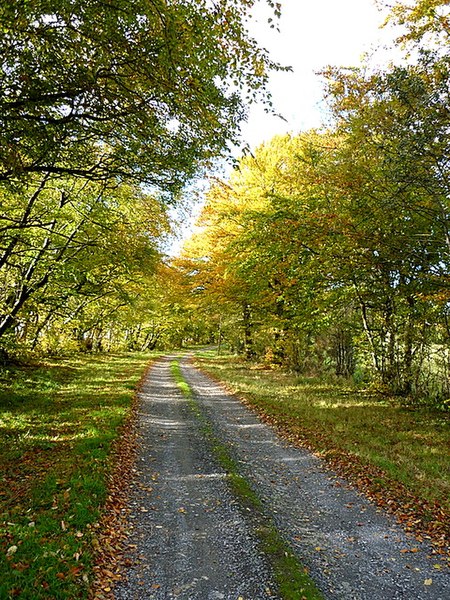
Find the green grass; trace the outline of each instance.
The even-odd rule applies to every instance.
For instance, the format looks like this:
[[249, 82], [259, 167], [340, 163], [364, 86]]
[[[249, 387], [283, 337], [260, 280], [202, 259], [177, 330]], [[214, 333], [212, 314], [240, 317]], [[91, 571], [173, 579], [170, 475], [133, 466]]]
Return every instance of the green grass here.
[[304, 567], [297, 558], [288, 544], [279, 533], [273, 521], [264, 514], [262, 502], [251, 486], [247, 479], [241, 475], [238, 464], [231, 455], [227, 445], [218, 440], [213, 431], [212, 425], [201, 410], [188, 384], [184, 379], [178, 362], [174, 360], [171, 364], [171, 372], [180, 389], [189, 402], [192, 410], [200, 422], [202, 431], [218, 463], [226, 471], [229, 484], [231, 489], [243, 508], [247, 508], [251, 512], [255, 534], [258, 540], [260, 549], [267, 557], [272, 567], [274, 578], [278, 588], [278, 593], [283, 600], [321, 600], [323, 597]]
[[315, 450], [327, 454], [332, 448], [341, 451], [343, 456], [356, 457], [361, 463], [381, 469], [386, 476], [386, 481], [382, 481], [381, 485], [400, 483], [416, 497], [432, 503], [437, 502], [446, 510], [450, 510], [450, 479], [448, 453], [450, 438], [449, 417], [442, 413], [423, 409], [413, 410], [405, 408], [393, 398], [387, 398], [337, 381], [329, 382], [314, 378], [298, 377], [279, 370], [265, 370], [255, 365], [248, 364], [234, 356], [216, 356], [211, 352], [203, 352], [197, 360], [199, 365], [226, 384], [230, 390], [241, 395], [257, 410], [265, 415], [269, 420], [282, 428], [287, 436], [311, 445]]
[[135, 387], [150, 359], [149, 355], [135, 353], [119, 355], [77, 355], [67, 359], [49, 360], [44, 364], [0, 371], [0, 599], [19, 597], [24, 600], [86, 598], [91, 574], [94, 528], [107, 494], [108, 461], [111, 444], [118, 436], [118, 428], [129, 414]]

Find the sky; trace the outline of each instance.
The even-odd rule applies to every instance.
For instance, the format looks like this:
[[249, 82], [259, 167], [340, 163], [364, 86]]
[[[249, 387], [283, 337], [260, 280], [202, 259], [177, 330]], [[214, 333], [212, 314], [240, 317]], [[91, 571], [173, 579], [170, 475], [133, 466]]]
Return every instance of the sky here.
[[[260, 10], [255, 11], [250, 32], [262, 46], [268, 50], [272, 59], [283, 65], [292, 67], [292, 72], [272, 73], [269, 84], [273, 99], [275, 111], [283, 115], [284, 120], [266, 113], [262, 104], [249, 106], [248, 119], [242, 126], [242, 146], [249, 146], [253, 149], [275, 135], [290, 132], [294, 133], [322, 126], [326, 118], [326, 110], [323, 98], [323, 84], [317, 73], [327, 65], [342, 66], [358, 66], [364, 54], [377, 50], [376, 59], [380, 64], [389, 59], [389, 53], [380, 50], [394, 35], [388, 31], [379, 29], [385, 17], [375, 6], [375, 0], [279, 0], [282, 5], [282, 15], [279, 24], [280, 33], [270, 27], [266, 21], [271, 15], [264, 0], [260, 0]], [[174, 215], [180, 223], [177, 239], [171, 244], [169, 255], [177, 254], [182, 244], [182, 240], [189, 236], [201, 208], [201, 201], [191, 208], [191, 213], [182, 212]], [[197, 192], [200, 196], [207, 183], [194, 185], [193, 196]], [[236, 148], [235, 153], [237, 159], [241, 152], [241, 148]]]
[[278, 133], [297, 132], [320, 126], [326, 117], [323, 96], [322, 80], [316, 73], [328, 65], [341, 66], [355, 66], [359, 64], [364, 53], [378, 49], [378, 60], [385, 60], [386, 54], [379, 50], [393, 36], [390, 32], [379, 28], [385, 17], [376, 7], [374, 0], [281, 0], [282, 14], [279, 24], [280, 34], [267, 25], [267, 11], [259, 11], [251, 30], [260, 44], [268, 49], [272, 58], [284, 65], [292, 66], [293, 72], [271, 74], [270, 85], [276, 111], [282, 114], [287, 121], [265, 114], [263, 106], [250, 106], [248, 122], [242, 126], [242, 141], [253, 148]]

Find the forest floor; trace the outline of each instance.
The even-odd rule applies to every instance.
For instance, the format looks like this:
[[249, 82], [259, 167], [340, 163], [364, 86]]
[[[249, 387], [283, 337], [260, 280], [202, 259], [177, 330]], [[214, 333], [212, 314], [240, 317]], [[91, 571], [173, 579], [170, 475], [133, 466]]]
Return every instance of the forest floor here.
[[450, 597], [450, 582], [441, 557], [425, 538], [419, 539], [399, 525], [396, 519], [370, 501], [345, 479], [333, 472], [325, 462], [306, 449], [291, 444], [235, 397], [184, 358], [179, 364], [172, 356], [155, 362], [141, 389], [140, 398], [137, 465], [129, 502], [126, 577], [115, 586], [116, 600], [177, 598], [181, 600], [290, 598], [299, 600], [305, 598], [394, 600], [409, 598], [437, 600]]

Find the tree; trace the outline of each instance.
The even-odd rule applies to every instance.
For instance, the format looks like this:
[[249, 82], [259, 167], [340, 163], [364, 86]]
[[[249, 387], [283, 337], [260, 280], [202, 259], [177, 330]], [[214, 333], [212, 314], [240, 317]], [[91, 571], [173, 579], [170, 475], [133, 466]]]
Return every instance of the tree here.
[[445, 54], [448, 49], [450, 30], [450, 8], [448, 0], [410, 0], [408, 1], [396, 2], [391, 8], [389, 20], [401, 25], [404, 31], [397, 41], [402, 44], [408, 46], [412, 45], [435, 50], [439, 48], [443, 50]]
[[[319, 217], [325, 225], [329, 219], [329, 208], [324, 202], [319, 210], [320, 191], [323, 186], [322, 157], [335, 144], [330, 137], [313, 132], [300, 136], [280, 136], [262, 145], [254, 153], [243, 158], [228, 182], [219, 182], [212, 186], [199, 223], [204, 227], [185, 247], [194, 287], [200, 290], [204, 302], [223, 312], [218, 319], [224, 332], [228, 329], [222, 318], [224, 312], [233, 323], [234, 332], [241, 330], [242, 347], [248, 357], [266, 352], [276, 362], [286, 362], [299, 369], [310, 347], [310, 340], [319, 329], [321, 303], [315, 294], [323, 277], [318, 270], [312, 269], [326, 234], [321, 231]], [[301, 351], [299, 340], [304, 337]]]
[[107, 296], [112, 304], [122, 305], [128, 301], [126, 288], [141, 273], [152, 273], [159, 259], [157, 245], [161, 236], [167, 227], [167, 219], [164, 211], [157, 200], [142, 193], [138, 188], [124, 185], [111, 189], [99, 183], [80, 184], [79, 180], [62, 182], [59, 178], [49, 184], [40, 196], [24, 227], [20, 219], [24, 202], [23, 197], [11, 195], [4, 200], [8, 209], [5, 216], [3, 266], [0, 270], [2, 285], [0, 296], [0, 331], [2, 335], [13, 327], [21, 331], [21, 338], [36, 339], [56, 317], [68, 322], [87, 308], [92, 312], [92, 304]]
[[338, 120], [336, 131], [326, 134], [311, 132], [294, 137], [275, 138], [241, 160], [228, 182], [212, 188], [201, 220], [205, 227], [188, 247], [198, 263], [194, 275], [206, 301], [244, 307], [242, 323], [252, 324], [251, 340], [259, 355], [269, 351], [271, 359], [301, 370], [320, 369], [320, 365], [334, 364], [337, 374], [350, 375], [357, 360], [363, 366], [367, 355], [371, 358], [373, 374], [390, 390], [407, 395], [425, 393], [426, 381], [436, 369], [436, 364], [427, 364], [429, 355], [441, 347], [443, 359], [448, 355], [448, 221], [448, 126], [446, 61], [439, 60], [440, 79], [419, 64], [407, 69], [401, 68], [368, 77], [358, 71], [332, 73], [331, 91]]
[[[4, 4], [0, 8], [0, 50], [3, 60], [0, 70], [0, 142], [4, 151], [0, 159], [0, 266], [4, 292], [1, 301], [0, 337], [17, 324], [17, 319], [39, 291], [41, 313], [49, 297], [42, 294], [61, 272], [79, 268], [78, 255], [87, 247], [99, 247], [95, 222], [114, 222], [114, 207], [104, 205], [103, 199], [125, 185], [134, 187], [135, 198], [139, 184], [163, 202], [171, 201], [191, 177], [213, 157], [223, 151], [229, 141], [236, 141], [239, 122], [245, 116], [244, 102], [259, 95], [271, 102], [264, 89], [270, 69], [277, 67], [249, 35], [245, 25], [256, 0], [119, 0], [115, 2], [92, 0], [31, 0]], [[67, 286], [77, 294], [86, 283]], [[280, 6], [268, 0], [277, 15]], [[52, 307], [61, 306], [62, 293]]]
[[[300, 369], [314, 365], [334, 363], [336, 374], [350, 375], [356, 362], [390, 391], [408, 396], [447, 397], [449, 389], [450, 223], [450, 147], [449, 142], [450, 118], [448, 38], [448, 1], [418, 0], [413, 3], [397, 3], [393, 18], [407, 27], [403, 41], [415, 50], [408, 61], [379, 72], [366, 66], [360, 69], [328, 69], [325, 73], [329, 83], [327, 95], [334, 117], [333, 129], [326, 133], [311, 132], [293, 137], [275, 138], [240, 160], [229, 181], [211, 190], [203, 215], [204, 229], [193, 246], [198, 265], [196, 277], [203, 278], [204, 299], [225, 300], [236, 307], [241, 299], [252, 331], [253, 346], [261, 356], [267, 347], [275, 361]], [[205, 247], [204, 256], [197, 250]]]
[[119, 0], [113, 3], [94, 0], [32, 0], [25, 2], [3, 3], [0, 9], [0, 52], [3, 58], [0, 74], [0, 142], [4, 151], [0, 160], [0, 181], [21, 182], [30, 174], [44, 175], [53, 174], [99, 180], [129, 178], [173, 192], [192, 176], [200, 162], [221, 152], [229, 139], [235, 139], [239, 122], [244, 115], [243, 100], [262, 93], [270, 69], [276, 67], [247, 33], [244, 25], [256, 1], [215, 0]]
[[448, 87], [450, 76], [448, 59], [425, 54], [414, 65], [394, 67], [387, 72], [368, 75], [357, 71], [332, 73], [330, 90], [340, 129], [345, 141], [333, 184], [342, 196], [351, 228], [347, 228], [348, 262], [375, 368], [386, 383], [397, 391], [408, 394], [419, 385], [425, 359], [433, 344], [448, 342], [429, 327], [434, 321], [440, 332], [447, 319], [449, 292], [448, 280], [449, 250], [449, 170], [450, 149], [447, 134], [450, 122]]

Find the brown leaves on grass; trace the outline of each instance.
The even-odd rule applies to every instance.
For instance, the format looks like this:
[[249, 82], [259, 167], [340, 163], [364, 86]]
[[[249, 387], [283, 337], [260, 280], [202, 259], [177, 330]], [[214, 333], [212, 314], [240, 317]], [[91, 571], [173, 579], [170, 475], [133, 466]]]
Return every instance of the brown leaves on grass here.
[[0, 498], [1, 512], [20, 507], [20, 510], [27, 505], [32, 489], [39, 480], [43, 479], [48, 472], [58, 463], [64, 458], [64, 452], [70, 453], [70, 449], [66, 448], [64, 444], [60, 444], [56, 446], [48, 449], [34, 448], [23, 453], [19, 460], [15, 459], [5, 460], [4, 458], [1, 466], [3, 483], [0, 493]]
[[[100, 521], [93, 526], [92, 550], [95, 556], [94, 578], [90, 585], [89, 600], [109, 600], [114, 598], [113, 590], [114, 584], [123, 578], [123, 566], [129, 566], [129, 561], [125, 558], [127, 518], [127, 503], [129, 490], [133, 479], [133, 468], [135, 463], [137, 448], [137, 427], [139, 402], [137, 393], [135, 393], [130, 413], [127, 418], [113, 447], [111, 454], [111, 470], [108, 488], [108, 495]], [[141, 379], [137, 389], [139, 390], [149, 369], [147, 369]]]
[[310, 429], [304, 429], [296, 423], [286, 422], [264, 413], [261, 408], [254, 405], [249, 399], [240, 397], [241, 401], [258, 414], [263, 421], [274, 427], [279, 435], [293, 444], [308, 449], [320, 458], [324, 460], [330, 469], [347, 480], [376, 504], [395, 516], [406, 531], [414, 534], [419, 541], [426, 539], [431, 542], [437, 554], [448, 554], [450, 536], [450, 515], [438, 504], [416, 496], [401, 483], [390, 478], [384, 471], [377, 467], [364, 462], [354, 454], [333, 446], [331, 440], [321, 432]]

